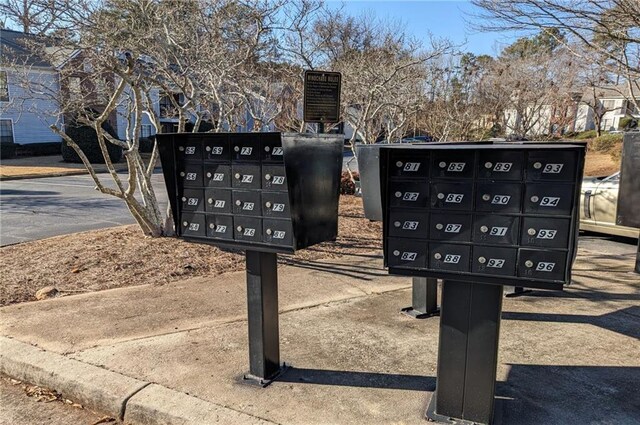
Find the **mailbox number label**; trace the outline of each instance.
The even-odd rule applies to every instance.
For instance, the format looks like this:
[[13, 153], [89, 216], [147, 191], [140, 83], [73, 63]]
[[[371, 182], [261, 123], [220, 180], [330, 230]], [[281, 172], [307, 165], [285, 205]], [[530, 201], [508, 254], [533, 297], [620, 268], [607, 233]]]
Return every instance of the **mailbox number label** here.
[[274, 203], [276, 204], [273, 204], [272, 211], [277, 212], [283, 212], [285, 208], [285, 204], [278, 203]]
[[415, 192], [406, 192], [405, 194], [404, 192], [403, 199], [405, 201], [417, 201], [418, 197], [419, 197], [419, 193]]
[[539, 262], [536, 267], [536, 271], [549, 272], [553, 271], [554, 267], [555, 267], [555, 263], [549, 262]]
[[506, 227], [492, 227], [490, 231], [490, 235], [493, 236], [505, 236], [507, 232], [508, 228]]
[[419, 224], [419, 222], [417, 221], [405, 221], [402, 228], [404, 230], [410, 230], [412, 231], [417, 229]]
[[195, 146], [187, 146], [185, 150], [185, 152], [187, 155], [191, 155], [195, 154], [196, 148]]
[[212, 146], [211, 153], [213, 155], [222, 155], [223, 151], [223, 147], [221, 146], [214, 146], [213, 148]]
[[543, 197], [541, 201], [540, 202], [540, 206], [550, 207], [554, 207], [557, 206], [560, 200], [560, 197]]
[[196, 180], [197, 176], [197, 173], [187, 173], [186, 176], [186, 180], [192, 181]]
[[538, 232], [536, 237], [540, 239], [554, 239], [557, 233], [557, 230], [544, 229], [540, 229]]
[[446, 232], [444, 233], [459, 233], [462, 227], [462, 225], [460, 224], [447, 224], [444, 231]]
[[286, 232], [284, 231], [274, 231], [273, 234], [273, 238], [276, 239], [284, 239], [285, 237]]
[[501, 205], [505, 205], [509, 203], [511, 196], [507, 195], [495, 195], [492, 200], [491, 204]]
[[410, 172], [414, 172], [418, 171], [421, 164], [422, 163], [412, 162], [407, 162], [402, 170]]
[[224, 173], [214, 173], [212, 180], [214, 181], [218, 181], [219, 182], [224, 180]]
[[243, 155], [251, 155], [252, 153], [252, 147], [242, 147], [240, 154]]
[[224, 208], [226, 203], [226, 201], [224, 200], [216, 200], [214, 203], [214, 208]]
[[487, 263], [487, 267], [494, 268], [501, 268], [504, 266], [505, 260], [503, 259], [489, 259], [489, 261]]
[[276, 185], [280, 185], [284, 183], [285, 177], [283, 176], [274, 176], [273, 179], [273, 184]]
[[245, 210], [252, 211], [254, 208], [254, 203], [252, 202], [245, 202], [242, 209]]
[[192, 223], [188, 225], [188, 230], [193, 231], [198, 231], [199, 227], [199, 224], [197, 223]]
[[509, 172], [512, 167], [512, 163], [504, 162], [497, 162], [494, 167], [493, 170], [493, 171], [500, 172]]
[[281, 147], [274, 147], [273, 150], [272, 155], [275, 156], [282, 156], [283, 154], [283, 148]]
[[251, 237], [255, 236], [255, 229], [253, 228], [245, 228], [244, 231], [243, 235], [246, 236]]
[[217, 225], [215, 229], [215, 232], [218, 233], [226, 233], [227, 229], [227, 226], [225, 225]]
[[192, 206], [197, 206], [199, 201], [199, 199], [197, 198], [188, 198], [187, 205]]
[[457, 264], [458, 264], [461, 258], [461, 256], [459, 255], [447, 254], [444, 259], [444, 263]]
[[417, 253], [413, 252], [403, 252], [401, 258], [401, 260], [408, 261], [413, 261], [416, 259], [417, 255]]
[[456, 172], [461, 172], [463, 171], [465, 167], [465, 163], [463, 161], [462, 163], [458, 162], [454, 162], [450, 163], [447, 169], [447, 171]]
[[446, 203], [461, 203], [465, 195], [461, 194], [449, 193], [451, 194], [448, 194], [445, 200]]
[[542, 172], [543, 173], [553, 174], [557, 174], [561, 172], [564, 164], [556, 164], [548, 163], [550, 164], [546, 164]]
[[252, 183], [253, 179], [253, 175], [243, 175], [242, 178], [241, 182], [244, 183]]

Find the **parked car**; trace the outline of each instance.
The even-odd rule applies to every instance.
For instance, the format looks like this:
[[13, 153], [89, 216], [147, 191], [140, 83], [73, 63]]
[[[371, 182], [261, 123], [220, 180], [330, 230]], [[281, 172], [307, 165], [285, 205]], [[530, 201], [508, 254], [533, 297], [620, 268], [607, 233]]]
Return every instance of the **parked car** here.
[[608, 234], [633, 238], [638, 238], [640, 229], [622, 226], [616, 224], [617, 206], [620, 181], [620, 173], [617, 172], [609, 176], [595, 177], [585, 177], [582, 181], [580, 203], [580, 229], [582, 230]]

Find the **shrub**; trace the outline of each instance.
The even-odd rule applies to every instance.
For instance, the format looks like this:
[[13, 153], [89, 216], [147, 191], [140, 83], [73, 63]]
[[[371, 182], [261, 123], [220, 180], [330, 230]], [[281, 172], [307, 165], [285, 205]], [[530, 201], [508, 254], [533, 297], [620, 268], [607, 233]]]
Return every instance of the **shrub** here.
[[1, 142], [0, 145], [0, 159], [7, 159], [14, 158], [16, 155], [16, 149], [17, 145], [14, 143], [5, 142]]
[[[352, 181], [350, 176], [348, 172], [342, 172], [340, 186], [340, 194], [345, 195], [354, 195], [356, 192], [356, 187], [354, 181]], [[359, 181], [359, 173], [353, 173], [353, 176], [356, 181]]]
[[588, 143], [589, 150], [597, 152], [608, 153], [612, 152], [613, 150], [620, 149], [619, 145], [622, 143], [623, 135], [621, 134], [603, 134], [601, 137], [593, 139]]
[[139, 140], [139, 152], [144, 153], [151, 153], [153, 149], [154, 145], [154, 142], [155, 138], [153, 137], [148, 138], [146, 137], [141, 137]]
[[588, 131], [580, 132], [576, 134], [574, 138], [580, 140], [587, 139], [591, 139], [597, 137], [597, 134], [596, 130], [590, 130]]
[[631, 129], [632, 128], [636, 128], [638, 125], [637, 119], [636, 119], [632, 117], [623, 117], [622, 119], [621, 117], [619, 124], [618, 129], [623, 130]]
[[[66, 134], [78, 145], [87, 158], [92, 163], [104, 163], [104, 158], [100, 149], [96, 132], [93, 128], [86, 126], [68, 126], [65, 130]], [[62, 146], [62, 157], [65, 162], [81, 163], [82, 161], [73, 148], [63, 141]], [[123, 152], [122, 148], [106, 141], [107, 150], [110, 159], [114, 164], [122, 160]], [[118, 138], [112, 127], [107, 122], [102, 126], [112, 137]]]

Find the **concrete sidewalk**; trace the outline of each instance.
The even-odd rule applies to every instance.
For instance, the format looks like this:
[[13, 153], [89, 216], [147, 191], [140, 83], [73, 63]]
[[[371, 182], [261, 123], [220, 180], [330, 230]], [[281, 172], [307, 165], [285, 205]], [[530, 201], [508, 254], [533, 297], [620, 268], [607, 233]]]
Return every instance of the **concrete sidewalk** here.
[[[248, 370], [247, 328], [244, 272], [226, 274], [212, 279], [194, 279], [164, 286], [138, 286], [0, 308], [0, 372], [22, 380], [52, 388], [87, 405], [134, 424], [278, 423], [283, 424], [424, 424], [423, 413], [435, 387], [439, 318], [415, 320], [398, 313], [410, 303], [410, 278], [387, 276], [378, 252], [370, 255], [315, 262], [300, 262], [279, 268], [281, 359], [294, 367], [265, 390], [241, 383], [240, 377]], [[632, 272], [636, 249], [630, 245], [628, 255], [613, 256], [581, 250], [574, 269], [574, 283], [563, 293], [536, 291], [527, 296], [505, 299], [501, 332], [497, 395], [501, 399], [499, 416], [504, 424], [602, 423], [635, 424], [640, 416], [640, 277]]]

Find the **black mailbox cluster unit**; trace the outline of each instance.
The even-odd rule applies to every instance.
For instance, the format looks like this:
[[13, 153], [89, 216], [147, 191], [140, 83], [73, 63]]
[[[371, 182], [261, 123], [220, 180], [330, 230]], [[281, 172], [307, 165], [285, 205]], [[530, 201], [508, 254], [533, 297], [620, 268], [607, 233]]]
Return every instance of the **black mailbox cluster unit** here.
[[584, 146], [567, 144], [501, 144], [487, 145], [459, 144], [455, 145], [419, 145], [381, 149], [380, 165], [384, 216], [384, 241], [385, 263], [391, 273], [486, 283], [524, 286], [533, 288], [558, 289], [570, 281], [571, 266], [576, 246], [579, 191], [584, 159]]
[[158, 135], [159, 145], [164, 173], [178, 236], [191, 241], [233, 247], [275, 252], [292, 252], [323, 241], [334, 240], [337, 234], [337, 214], [342, 139], [337, 137], [317, 135], [268, 133], [187, 133]]

